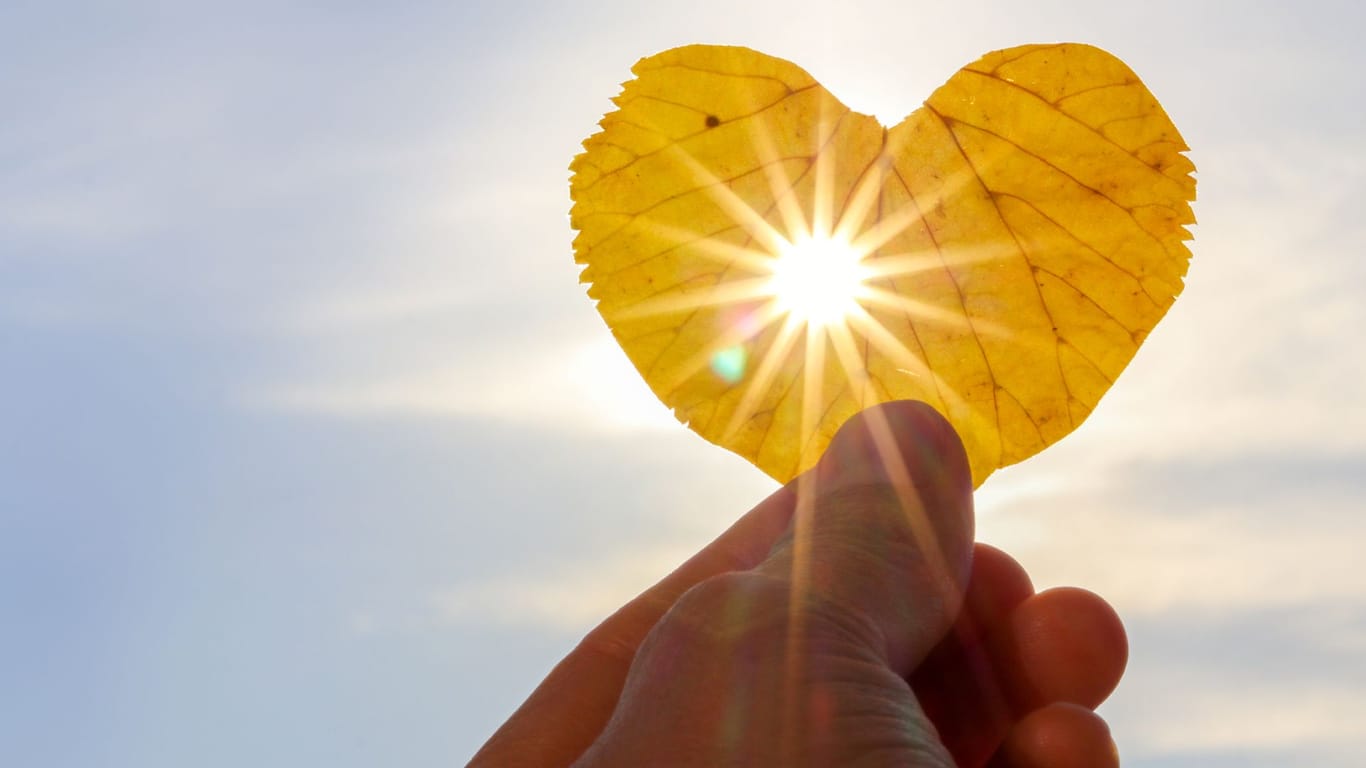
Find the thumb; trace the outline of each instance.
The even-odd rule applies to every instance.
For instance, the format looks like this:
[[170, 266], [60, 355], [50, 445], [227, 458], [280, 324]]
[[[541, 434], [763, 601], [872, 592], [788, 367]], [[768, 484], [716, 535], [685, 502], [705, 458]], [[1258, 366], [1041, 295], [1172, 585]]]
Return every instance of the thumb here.
[[874, 407], [855, 416], [840, 429], [817, 466], [797, 479], [797, 504], [792, 524], [757, 571], [792, 581], [793, 610], [809, 612], [809, 619], [833, 621], [901, 675], [909, 674], [949, 630], [960, 607], [969, 572], [973, 533], [971, 474], [962, 445], [949, 423], [927, 404], [903, 400]]

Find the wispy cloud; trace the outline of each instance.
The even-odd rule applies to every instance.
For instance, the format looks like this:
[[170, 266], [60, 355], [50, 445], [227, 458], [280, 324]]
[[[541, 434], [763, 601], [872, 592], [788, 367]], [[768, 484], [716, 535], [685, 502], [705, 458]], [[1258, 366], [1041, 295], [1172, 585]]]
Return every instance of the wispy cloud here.
[[362, 374], [340, 382], [311, 381], [270, 386], [243, 397], [248, 406], [309, 412], [346, 418], [471, 416], [556, 429], [574, 429], [586, 432], [682, 428], [643, 383], [617, 346], [605, 334], [595, 340], [562, 347], [521, 349], [493, 348], [481, 355], [462, 350], [459, 363], [397, 371], [388, 375]]
[[621, 556], [595, 557], [590, 561], [572, 563], [557, 569], [538, 569], [536, 578], [523, 575], [463, 582], [441, 590], [431, 597], [438, 623], [492, 623], [536, 629], [582, 632], [603, 619], [685, 560], [692, 553], [683, 548], [663, 548]]
[[[1212, 458], [1194, 456], [1086, 467], [1095, 473], [1081, 483], [1002, 485], [991, 498], [978, 525], [982, 536], [1014, 553], [1030, 569], [1038, 586], [1075, 585], [1096, 591], [1117, 607], [1131, 634], [1131, 667], [1107, 711], [1126, 753], [1145, 765], [1213, 765], [1220, 755], [1310, 754], [1315, 765], [1353, 765], [1366, 711], [1366, 678], [1359, 660], [1366, 649], [1366, 574], [1355, 566], [1366, 527], [1359, 508], [1366, 493], [1366, 453], [1267, 453], [1275, 444], [1245, 444], [1243, 452]], [[1058, 456], [1041, 458], [1038, 470], [1058, 471]]]
[[1139, 716], [1130, 731], [1131, 742], [1143, 745], [1133, 751], [1141, 755], [1176, 753], [1236, 751], [1292, 751], [1302, 754], [1332, 752], [1345, 759], [1354, 759], [1352, 747], [1360, 737], [1360, 724], [1366, 721], [1366, 699], [1356, 690], [1327, 685], [1260, 685], [1253, 681], [1231, 689], [1227, 680], [1201, 680], [1198, 673], [1171, 677], [1168, 682], [1184, 691], [1180, 697], [1165, 697], [1161, 702], [1162, 718]]

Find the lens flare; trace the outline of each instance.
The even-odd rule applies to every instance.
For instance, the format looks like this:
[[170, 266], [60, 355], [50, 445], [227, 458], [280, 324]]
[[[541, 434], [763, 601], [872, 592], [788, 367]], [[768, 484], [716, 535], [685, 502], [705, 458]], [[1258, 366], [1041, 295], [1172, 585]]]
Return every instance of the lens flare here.
[[711, 357], [711, 367], [714, 373], [726, 382], [733, 384], [741, 380], [744, 376], [747, 365], [747, 353], [745, 347], [741, 345], [736, 345], [716, 351]]

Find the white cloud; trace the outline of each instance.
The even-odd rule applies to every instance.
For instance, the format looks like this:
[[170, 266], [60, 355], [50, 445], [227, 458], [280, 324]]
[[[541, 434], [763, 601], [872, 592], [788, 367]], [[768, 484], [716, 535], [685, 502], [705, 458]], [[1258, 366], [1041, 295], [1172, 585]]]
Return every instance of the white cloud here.
[[561, 347], [550, 346], [486, 350], [487, 357], [463, 351], [460, 364], [410, 370], [387, 376], [363, 376], [336, 383], [315, 382], [273, 386], [245, 398], [250, 405], [352, 417], [397, 416], [476, 416], [557, 429], [572, 428], [589, 431], [679, 428], [678, 423], [652, 394], [615, 343], [605, 333], [597, 339]]
[[1130, 631], [1131, 657], [1124, 681], [1105, 711], [1126, 758], [1147, 765], [1231, 765], [1230, 756], [1295, 754], [1311, 765], [1356, 766], [1366, 708], [1360, 660], [1366, 649], [1366, 574], [1357, 565], [1366, 527], [1361, 508], [1360, 455], [1257, 454], [1266, 446], [1252, 445], [1249, 453], [1212, 460], [1196, 455], [1174, 455], [1159, 463], [1124, 463], [1094, 456], [1087, 437], [1000, 476], [1003, 484], [983, 490], [978, 535], [1014, 554], [1030, 572], [1038, 588], [1071, 584], [1095, 591], [1114, 605]]
[[[1359, 514], [1360, 501], [1350, 481], [1323, 474], [1345, 473], [1354, 460], [1302, 457], [1295, 461], [1249, 455], [1212, 464], [1174, 459], [1159, 465], [1065, 466], [1057, 454], [1003, 473], [999, 487], [993, 478], [981, 493], [978, 529], [981, 538], [1010, 550], [1030, 569], [1038, 586], [1073, 584], [1099, 592], [1128, 615], [1154, 615], [1189, 609], [1215, 615], [1252, 609], [1338, 601], [1366, 607], [1366, 571], [1355, 567], [1359, 542], [1366, 539], [1366, 519]], [[1311, 477], [1306, 467], [1327, 467]]]
[[1243, 610], [1338, 600], [1366, 603], [1366, 573], [1352, 566], [1366, 530], [1340, 531], [1330, 537], [1311, 522], [1288, 513], [1276, 522], [1232, 506], [1210, 510], [1192, 510], [1188, 516], [1172, 517], [1169, 512], [1145, 514], [1140, 509], [1117, 514], [1097, 497], [1050, 498], [1051, 511], [1026, 516], [1031, 528], [1026, 539], [1006, 525], [992, 540], [1009, 549], [1027, 564], [1039, 585], [1075, 584], [1103, 594], [1125, 614], [1156, 615], [1178, 610], [1199, 610], [1216, 615]]
[[1356, 690], [1322, 685], [1263, 685], [1252, 679], [1240, 679], [1234, 687], [1228, 680], [1202, 680], [1197, 672], [1168, 681], [1179, 695], [1164, 695], [1150, 714], [1126, 719], [1125, 728], [1136, 755], [1228, 751], [1286, 750], [1306, 754], [1320, 753], [1357, 754], [1353, 748], [1360, 741], [1362, 723], [1366, 721], [1366, 697]]
[[598, 556], [571, 563], [536, 576], [509, 576], [463, 582], [438, 591], [431, 600], [439, 623], [500, 624], [582, 632], [603, 619], [686, 560], [692, 553], [684, 547], [655, 549], [617, 557]]

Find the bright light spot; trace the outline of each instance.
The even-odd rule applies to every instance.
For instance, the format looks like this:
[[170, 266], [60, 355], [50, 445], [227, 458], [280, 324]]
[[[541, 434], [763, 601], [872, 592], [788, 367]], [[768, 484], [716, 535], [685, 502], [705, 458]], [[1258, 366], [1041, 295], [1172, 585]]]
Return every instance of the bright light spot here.
[[858, 301], [864, 294], [867, 271], [860, 263], [862, 255], [844, 240], [828, 237], [801, 238], [778, 254], [767, 291], [774, 296], [780, 310], [792, 314], [797, 320], [814, 327], [824, 327], [841, 323], [858, 308]]

